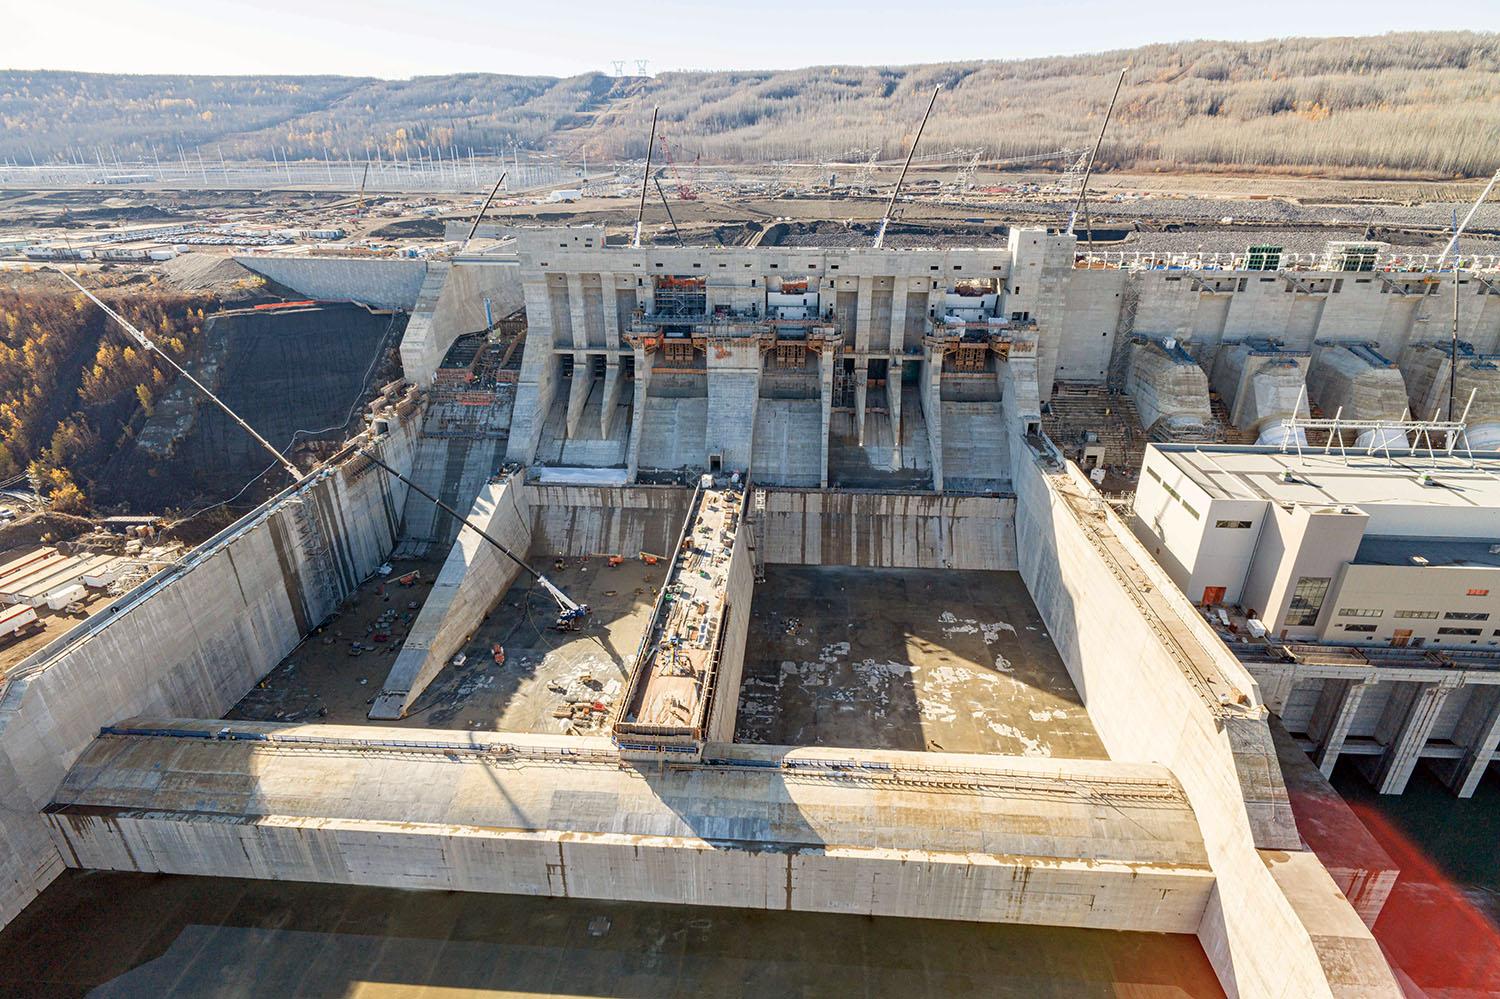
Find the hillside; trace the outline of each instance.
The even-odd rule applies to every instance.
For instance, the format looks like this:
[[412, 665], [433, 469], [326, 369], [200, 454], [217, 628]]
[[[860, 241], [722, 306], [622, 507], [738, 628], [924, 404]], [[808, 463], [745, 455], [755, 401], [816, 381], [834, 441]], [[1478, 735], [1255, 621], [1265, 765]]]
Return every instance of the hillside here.
[[597, 74], [564, 79], [470, 74], [393, 81], [336, 77], [211, 77], [95, 75], [66, 72], [0, 71], [0, 155], [21, 162], [95, 157], [95, 147], [121, 158], [174, 158], [199, 146], [209, 158], [315, 157], [415, 154], [436, 148], [493, 153], [512, 144], [600, 161], [643, 155], [651, 106], [660, 104], [666, 133], [684, 156], [715, 162], [893, 159], [902, 152], [933, 84], [945, 85], [923, 144], [933, 150], [964, 147], [998, 158], [1088, 144], [1120, 65], [1133, 64], [1104, 156], [1107, 166], [1137, 169], [1261, 167], [1354, 174], [1478, 175], [1500, 166], [1500, 34], [1437, 31], [1362, 38], [1286, 39], [1249, 43], [1201, 41], [1082, 56], [893, 67], [823, 67], [791, 71], [674, 72], [647, 79], [616, 79]]

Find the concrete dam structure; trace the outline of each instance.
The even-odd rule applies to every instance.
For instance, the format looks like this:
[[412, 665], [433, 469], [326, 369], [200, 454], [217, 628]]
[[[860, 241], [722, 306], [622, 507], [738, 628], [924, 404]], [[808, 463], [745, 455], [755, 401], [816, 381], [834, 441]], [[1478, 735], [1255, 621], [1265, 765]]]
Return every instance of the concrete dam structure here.
[[[1080, 257], [1073, 237], [1018, 228], [997, 248], [906, 250], [606, 246], [600, 229], [522, 230], [516, 257], [430, 263], [419, 276], [356, 259], [306, 275], [324, 295], [397, 294], [414, 311], [401, 349], [406, 378], [369, 413], [366, 441], [590, 612], [576, 629], [528, 568], [349, 453], [9, 673], [0, 700], [0, 796], [2, 913], [9, 920], [64, 867], [1192, 933], [1230, 996], [1400, 995], [1368, 925], [1380, 907], [1356, 888], [1388, 873], [1323, 860], [1298, 822], [1262, 684], [1088, 479], [1042, 432], [1042, 408], [1060, 381], [1123, 390], [1163, 436], [1211, 434], [1210, 380], [1236, 428], [1265, 436], [1312, 399], [1364, 401], [1373, 359], [1421, 354], [1427, 296], [1390, 291], [1428, 275], [1100, 267]], [[1495, 348], [1500, 315], [1484, 295], [1464, 295], [1463, 320], [1477, 349]], [[1357, 341], [1348, 361], [1316, 355], [1318, 341]], [[299, 288], [294, 261], [283, 261], [276, 280]], [[525, 305], [524, 330], [500, 321]]]

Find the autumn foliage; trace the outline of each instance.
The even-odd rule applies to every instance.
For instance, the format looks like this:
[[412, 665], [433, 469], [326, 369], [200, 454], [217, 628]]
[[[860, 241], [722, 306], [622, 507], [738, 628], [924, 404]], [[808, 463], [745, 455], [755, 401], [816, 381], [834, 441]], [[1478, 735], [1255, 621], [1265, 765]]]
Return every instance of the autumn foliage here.
[[[76, 514], [89, 508], [88, 495], [104, 459], [133, 434], [171, 382], [170, 373], [127, 340], [81, 294], [28, 286], [0, 289], [0, 481], [26, 470], [37, 481], [55, 509]], [[214, 307], [211, 296], [151, 290], [104, 291], [103, 299], [172, 354], [188, 355], [203, 327], [205, 310]]]

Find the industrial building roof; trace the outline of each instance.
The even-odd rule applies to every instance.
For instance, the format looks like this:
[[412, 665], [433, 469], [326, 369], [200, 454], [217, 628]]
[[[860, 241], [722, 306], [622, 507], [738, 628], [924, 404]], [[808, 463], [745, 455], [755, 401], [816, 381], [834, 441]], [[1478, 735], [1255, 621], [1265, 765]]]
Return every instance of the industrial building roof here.
[[1362, 540], [1352, 564], [1361, 565], [1480, 568], [1500, 568], [1500, 539], [1462, 539], [1417, 537], [1366, 536]]
[[1462, 509], [1500, 508], [1500, 452], [1458, 456], [1431, 455], [1424, 451], [1372, 455], [1328, 453], [1315, 449], [1283, 451], [1278, 447], [1152, 444], [1153, 448], [1213, 499], [1268, 500], [1288, 507], [1300, 505], [1391, 505]]

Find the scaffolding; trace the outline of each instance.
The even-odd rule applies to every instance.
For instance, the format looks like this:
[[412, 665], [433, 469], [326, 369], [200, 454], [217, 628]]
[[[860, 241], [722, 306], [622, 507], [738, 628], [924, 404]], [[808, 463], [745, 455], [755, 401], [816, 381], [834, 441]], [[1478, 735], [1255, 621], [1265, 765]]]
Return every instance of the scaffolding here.
[[660, 320], [675, 319], [702, 322], [706, 321], [707, 311], [706, 280], [700, 277], [687, 277], [666, 276], [655, 278], [652, 307], [649, 318]]
[[[1311, 452], [1329, 455], [1337, 453], [1346, 463], [1351, 455], [1358, 457], [1382, 456], [1393, 465], [1398, 455], [1403, 461], [1426, 460], [1435, 464], [1444, 459], [1466, 459], [1470, 467], [1478, 467], [1468, 442], [1466, 427], [1468, 413], [1477, 390], [1472, 390], [1459, 420], [1348, 420], [1341, 417], [1342, 407], [1330, 418], [1306, 418], [1295, 415], [1280, 422], [1284, 432], [1280, 446], [1282, 453], [1296, 452], [1300, 458]], [[1369, 435], [1367, 444], [1350, 447], [1343, 443], [1343, 431]], [[1321, 448], [1305, 444], [1307, 431], [1324, 431], [1328, 438]], [[1306, 404], [1306, 389], [1304, 385], [1293, 414], [1301, 412]], [[1407, 446], [1392, 446], [1392, 441], [1406, 440]]]

